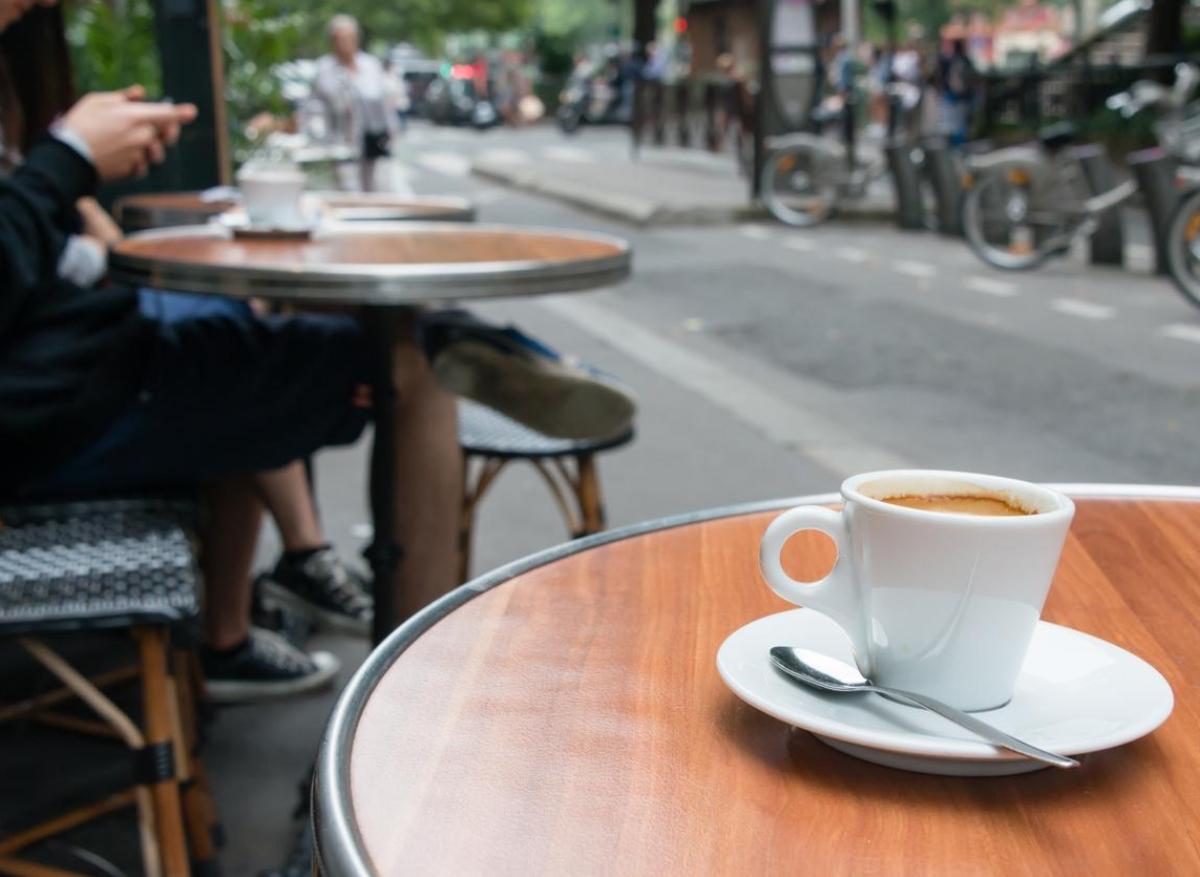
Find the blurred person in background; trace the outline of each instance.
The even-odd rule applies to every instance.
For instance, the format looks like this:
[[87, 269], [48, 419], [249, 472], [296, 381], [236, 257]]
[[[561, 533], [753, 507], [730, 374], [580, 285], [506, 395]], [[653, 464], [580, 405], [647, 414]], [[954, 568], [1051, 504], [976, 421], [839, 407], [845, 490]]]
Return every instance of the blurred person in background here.
[[386, 89], [398, 123], [398, 133], [402, 134], [406, 132], [408, 119], [412, 106], [412, 101], [408, 84], [397, 69], [395, 64], [390, 58], [383, 62]]
[[328, 30], [332, 52], [318, 60], [314, 91], [324, 108], [330, 141], [347, 146], [357, 154], [357, 159], [338, 163], [336, 170], [338, 185], [345, 191], [367, 191], [392, 190], [394, 181], [383, 170], [391, 153], [391, 138], [399, 131], [393, 92], [381, 62], [373, 56], [360, 50], [360, 34], [358, 22], [349, 15], [336, 15], [330, 22]]
[[966, 51], [966, 41], [960, 38], [953, 41], [950, 53], [939, 58], [938, 79], [943, 130], [952, 145], [960, 146], [965, 144], [973, 110], [978, 78], [977, 72]]

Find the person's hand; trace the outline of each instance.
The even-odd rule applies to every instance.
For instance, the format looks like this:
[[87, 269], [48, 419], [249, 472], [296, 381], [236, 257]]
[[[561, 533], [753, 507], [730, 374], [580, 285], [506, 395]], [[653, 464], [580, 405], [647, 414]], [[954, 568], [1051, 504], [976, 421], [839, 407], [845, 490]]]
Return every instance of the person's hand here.
[[76, 207], [82, 221], [82, 234], [100, 243], [106, 249], [114, 246], [123, 239], [123, 234], [120, 228], [114, 220], [94, 198], [87, 197], [77, 200]]
[[165, 147], [177, 141], [181, 126], [193, 120], [197, 109], [191, 104], [143, 103], [144, 90], [138, 85], [120, 91], [88, 94], [76, 103], [63, 117], [62, 124], [87, 143], [97, 173], [104, 182], [145, 174], [151, 164], [161, 163], [165, 157]]

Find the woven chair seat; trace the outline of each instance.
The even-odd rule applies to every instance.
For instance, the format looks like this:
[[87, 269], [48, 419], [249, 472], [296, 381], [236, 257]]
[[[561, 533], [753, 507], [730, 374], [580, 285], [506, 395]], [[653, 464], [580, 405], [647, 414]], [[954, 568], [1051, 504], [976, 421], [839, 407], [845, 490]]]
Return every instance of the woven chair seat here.
[[159, 501], [121, 500], [99, 502], [0, 508], [4, 529], [0, 529], [0, 635], [131, 626], [138, 624], [181, 624], [197, 618], [199, 579], [186, 526], [189, 516], [186, 505]]
[[462, 449], [471, 454], [507, 458], [527, 457], [531, 458], [567, 456], [600, 452], [627, 444], [633, 437], [633, 429], [613, 438], [602, 440], [578, 440], [554, 438], [524, 426], [489, 408], [466, 400], [459, 400], [459, 438]]

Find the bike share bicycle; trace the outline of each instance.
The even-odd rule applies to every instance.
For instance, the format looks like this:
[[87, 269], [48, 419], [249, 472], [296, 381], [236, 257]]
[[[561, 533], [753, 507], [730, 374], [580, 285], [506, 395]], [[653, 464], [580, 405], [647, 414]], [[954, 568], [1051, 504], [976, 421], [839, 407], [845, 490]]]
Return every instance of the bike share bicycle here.
[[[810, 131], [769, 138], [766, 143], [767, 154], [761, 174], [761, 197], [769, 212], [780, 222], [797, 227], [811, 227], [825, 221], [844, 202], [863, 198], [871, 184], [887, 172], [886, 156], [876, 143], [856, 140], [855, 101], [836, 96], [826, 100], [811, 112]], [[915, 146], [912, 120], [917, 102], [904, 92], [916, 86], [899, 83], [887, 86], [888, 95], [901, 117], [902, 142], [911, 147]], [[930, 185], [923, 184], [920, 190], [926, 217], [936, 217], [936, 197]], [[837, 126], [841, 139], [821, 132]]]
[[[1098, 194], [1091, 194], [1081, 162], [1065, 148], [1075, 141], [1074, 127], [1065, 122], [1042, 131], [1037, 144], [1011, 147], [969, 159], [962, 219], [967, 242], [974, 253], [991, 266], [1012, 271], [1035, 268], [1051, 257], [1068, 252], [1074, 242], [1094, 234], [1102, 215], [1119, 208], [1139, 191], [1135, 180], [1128, 180]], [[1138, 81], [1127, 91], [1110, 97], [1106, 105], [1128, 118], [1150, 107], [1163, 113], [1154, 129], [1162, 149], [1185, 165], [1200, 165], [1200, 105], [1189, 103], [1200, 82], [1200, 67], [1183, 63], [1176, 68], [1176, 81], [1172, 89], [1151, 81]], [[1173, 280], [1193, 303], [1200, 305], [1200, 192], [1192, 191], [1177, 208], [1168, 235], [1168, 263]]]

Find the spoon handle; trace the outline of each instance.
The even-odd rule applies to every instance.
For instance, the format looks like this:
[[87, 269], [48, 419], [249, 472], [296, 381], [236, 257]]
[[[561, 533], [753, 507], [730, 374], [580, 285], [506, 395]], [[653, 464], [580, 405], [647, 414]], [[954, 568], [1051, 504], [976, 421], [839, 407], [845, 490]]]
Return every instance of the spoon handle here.
[[993, 726], [969, 714], [929, 697], [915, 693], [872, 685], [871, 690], [929, 710], [973, 732], [989, 742], [1027, 757], [1062, 768], [1078, 767], [1080, 763], [1074, 759], [1043, 750], [1001, 731]]

